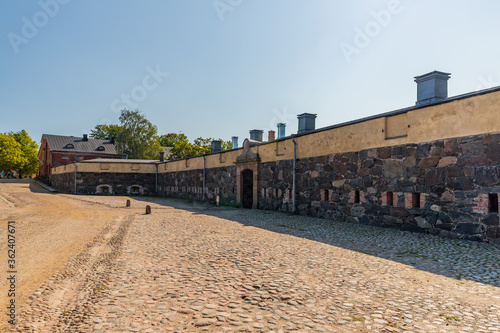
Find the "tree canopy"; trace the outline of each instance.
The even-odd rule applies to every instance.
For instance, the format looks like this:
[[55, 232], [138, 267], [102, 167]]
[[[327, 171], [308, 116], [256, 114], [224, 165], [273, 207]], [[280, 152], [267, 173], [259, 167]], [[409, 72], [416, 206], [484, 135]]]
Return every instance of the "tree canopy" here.
[[10, 172], [11, 171], [17, 171], [20, 176], [29, 175], [36, 173], [38, 169], [38, 156], [37, 158], [38, 147], [37, 143], [33, 141], [25, 130], [20, 130], [22, 131], [0, 134], [0, 171]]
[[96, 139], [109, 139], [114, 138], [116, 139], [121, 128], [121, 127], [122, 126], [113, 124], [111, 125], [101, 124], [95, 126], [95, 129], [91, 130], [90, 137]]
[[136, 159], [159, 159], [159, 153], [162, 149], [158, 140], [157, 127], [154, 125], [138, 110], [133, 111], [125, 109], [121, 111], [120, 120], [121, 124], [116, 137], [116, 144], [115, 144], [117, 152], [121, 154], [127, 154], [129, 158]]
[[[162, 146], [171, 147], [170, 152], [169, 159], [172, 160], [201, 155], [206, 154], [211, 152], [211, 144], [214, 139], [212, 138], [205, 138], [199, 137], [194, 140], [192, 144], [184, 134], [170, 133], [160, 137], [160, 142]], [[231, 141], [224, 141], [220, 139], [218, 140], [221, 141], [221, 149], [226, 150], [231, 149], [232, 145]]]
[[[157, 133], [157, 127], [150, 122], [139, 110], [131, 111], [125, 109], [121, 111], [120, 121], [121, 125], [97, 125], [92, 129], [89, 137], [103, 139], [114, 137], [117, 152], [121, 154], [127, 154], [129, 158], [138, 159], [158, 159], [162, 147], [170, 147], [170, 151], [168, 159], [172, 160], [201, 155], [206, 154], [211, 152], [211, 144], [214, 139], [198, 137], [191, 143], [185, 134], [170, 133], [160, 136]], [[220, 139], [221, 143], [221, 150], [230, 150], [232, 146], [231, 141], [224, 141]]]

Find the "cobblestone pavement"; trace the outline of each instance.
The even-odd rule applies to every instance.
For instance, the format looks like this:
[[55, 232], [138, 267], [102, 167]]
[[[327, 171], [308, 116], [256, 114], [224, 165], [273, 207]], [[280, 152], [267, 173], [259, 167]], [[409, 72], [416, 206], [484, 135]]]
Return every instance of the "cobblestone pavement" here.
[[[166, 199], [152, 199], [152, 215], [143, 215], [143, 208], [148, 202], [134, 199], [128, 217], [111, 222], [103, 234], [70, 262], [61, 273], [39, 288], [19, 319], [18, 331], [71, 332], [382, 332], [500, 332], [500, 249], [498, 245], [476, 243], [411, 233], [272, 212], [215, 208]], [[125, 198], [77, 197], [92, 204], [106, 205], [111, 209], [123, 209]]]

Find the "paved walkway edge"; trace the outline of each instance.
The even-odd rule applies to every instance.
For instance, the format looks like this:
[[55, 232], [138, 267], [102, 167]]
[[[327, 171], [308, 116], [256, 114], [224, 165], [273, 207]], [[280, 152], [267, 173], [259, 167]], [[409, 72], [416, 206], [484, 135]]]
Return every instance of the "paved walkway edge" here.
[[53, 193], [57, 193], [58, 191], [55, 189], [47, 185], [36, 180], [32, 180], [32, 183], [44, 189]]

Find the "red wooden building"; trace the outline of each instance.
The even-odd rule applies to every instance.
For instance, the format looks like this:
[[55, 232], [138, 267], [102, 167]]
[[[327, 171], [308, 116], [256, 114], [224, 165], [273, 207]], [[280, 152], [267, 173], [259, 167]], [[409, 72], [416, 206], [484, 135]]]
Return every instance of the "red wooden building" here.
[[69, 164], [78, 161], [100, 158], [113, 159], [122, 157], [116, 151], [113, 137], [111, 140], [105, 139], [89, 139], [85, 133], [82, 137], [66, 136], [43, 134], [40, 147], [38, 154], [39, 164], [39, 177], [45, 178], [49, 178], [50, 174], [50, 168], [54, 166]]

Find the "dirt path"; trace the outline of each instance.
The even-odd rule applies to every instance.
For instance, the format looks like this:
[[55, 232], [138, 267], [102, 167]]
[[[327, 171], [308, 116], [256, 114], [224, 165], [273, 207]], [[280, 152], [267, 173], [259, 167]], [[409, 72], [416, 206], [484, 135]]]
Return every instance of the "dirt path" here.
[[[0, 180], [0, 270], [3, 276], [7, 270], [7, 221], [15, 221], [16, 251], [16, 291], [15, 299], [17, 312], [28, 299], [37, 289], [90, 241], [95, 238], [105, 226], [118, 223], [126, 213], [118, 209], [112, 209], [71, 199], [66, 196], [50, 194], [34, 185], [28, 180]], [[0, 283], [0, 306], [4, 310], [10, 300], [7, 296], [8, 287], [6, 278], [1, 278]], [[1, 310], [0, 315], [0, 331], [6, 331], [7, 317], [5, 311]], [[96, 256], [101, 249], [96, 249]]]

